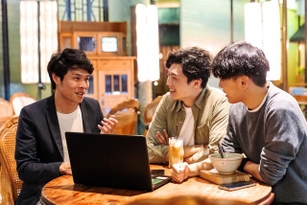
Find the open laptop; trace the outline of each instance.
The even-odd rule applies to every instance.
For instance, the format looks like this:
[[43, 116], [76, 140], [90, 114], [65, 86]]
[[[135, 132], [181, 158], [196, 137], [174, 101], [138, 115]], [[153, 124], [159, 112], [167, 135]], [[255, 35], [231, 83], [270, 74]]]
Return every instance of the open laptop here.
[[130, 135], [108, 134], [79, 133], [77, 132], [65, 132], [66, 140], [71, 166], [74, 183], [79, 184], [117, 188], [137, 190], [152, 191], [157, 188], [162, 186], [170, 181], [170, 177], [164, 175], [164, 170], [150, 170], [146, 141], [145, 137], [141, 135]]

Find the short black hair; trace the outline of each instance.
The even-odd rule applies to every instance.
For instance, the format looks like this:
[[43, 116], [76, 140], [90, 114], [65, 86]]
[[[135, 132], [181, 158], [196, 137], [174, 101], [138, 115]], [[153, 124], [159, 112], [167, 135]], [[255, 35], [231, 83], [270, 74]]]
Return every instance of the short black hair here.
[[242, 41], [238, 41], [229, 44], [220, 51], [214, 58], [212, 63], [211, 70], [214, 76], [219, 78], [223, 80], [224, 79], [229, 79], [233, 77], [236, 77], [244, 75], [248, 76], [255, 84], [262, 87], [266, 84], [266, 80], [267, 72], [270, 68], [269, 63], [263, 51], [257, 47], [253, 46], [249, 43]]
[[187, 83], [189, 83], [193, 80], [197, 79], [201, 79], [202, 81], [202, 85], [201, 83], [202, 88], [205, 88], [207, 84], [208, 80], [210, 76], [210, 65], [212, 58], [212, 54], [209, 52], [201, 48], [197, 47], [189, 47], [182, 49], [174, 50], [170, 52], [169, 53], [165, 62], [165, 65], [167, 69], [171, 67], [172, 64], [179, 64], [182, 66], [182, 70], [183, 74], [188, 78]]
[[85, 70], [90, 74], [92, 74], [94, 69], [93, 65], [87, 57], [85, 53], [82, 50], [67, 48], [62, 51], [58, 51], [53, 54], [52, 55], [47, 67], [48, 72], [52, 85], [52, 89], [56, 89], [56, 85], [52, 78], [52, 73], [60, 77], [61, 80], [63, 80], [65, 75], [66, 75], [69, 70], [79, 69], [80, 68]]

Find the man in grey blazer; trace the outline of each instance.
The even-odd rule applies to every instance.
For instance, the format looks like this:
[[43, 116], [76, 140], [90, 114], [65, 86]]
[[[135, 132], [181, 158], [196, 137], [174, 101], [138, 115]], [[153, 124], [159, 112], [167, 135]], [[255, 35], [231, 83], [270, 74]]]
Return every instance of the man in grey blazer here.
[[[23, 182], [22, 190], [17, 200], [16, 204], [37, 204], [40, 196], [42, 187], [51, 180], [63, 174], [71, 174], [71, 171], [64, 133], [68, 131], [94, 133], [111, 133], [117, 122], [113, 115], [108, 119], [104, 118], [98, 101], [84, 96], [89, 86], [89, 78], [94, 69], [92, 64], [86, 56], [84, 52], [76, 49], [64, 49], [63, 51], [53, 54], [48, 65], [48, 71], [54, 93], [52, 96], [32, 104], [23, 108], [20, 114], [16, 137], [16, 146], [15, 157], [17, 164], [17, 170], [20, 178]], [[80, 145], [80, 152], [82, 149], [82, 145]]]

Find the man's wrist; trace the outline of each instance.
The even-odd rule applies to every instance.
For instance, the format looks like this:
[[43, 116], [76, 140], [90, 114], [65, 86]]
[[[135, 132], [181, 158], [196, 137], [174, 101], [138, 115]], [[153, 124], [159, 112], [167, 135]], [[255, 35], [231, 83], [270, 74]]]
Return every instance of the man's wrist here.
[[192, 163], [194, 164], [189, 164], [188, 166], [190, 171], [189, 174], [189, 176], [195, 176], [199, 175], [200, 169], [201, 171], [200, 163]]
[[242, 171], [240, 172], [245, 172], [244, 169], [245, 164], [250, 160], [247, 158], [243, 158], [240, 164], [240, 165], [237, 170]]
[[191, 157], [192, 163], [198, 162], [203, 160], [207, 158], [209, 154], [210, 154], [214, 153], [214, 149], [210, 145], [202, 144], [200, 148], [200, 150], [198, 146], [198, 148], [196, 148], [199, 149], [199, 150], [192, 155]]

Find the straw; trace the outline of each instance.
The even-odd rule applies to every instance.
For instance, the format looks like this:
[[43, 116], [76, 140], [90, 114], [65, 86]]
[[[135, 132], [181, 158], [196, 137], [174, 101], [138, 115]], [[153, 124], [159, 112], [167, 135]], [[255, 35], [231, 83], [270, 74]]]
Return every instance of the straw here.
[[222, 148], [219, 143], [218, 146], [219, 152], [222, 158], [224, 158], [224, 153]]

